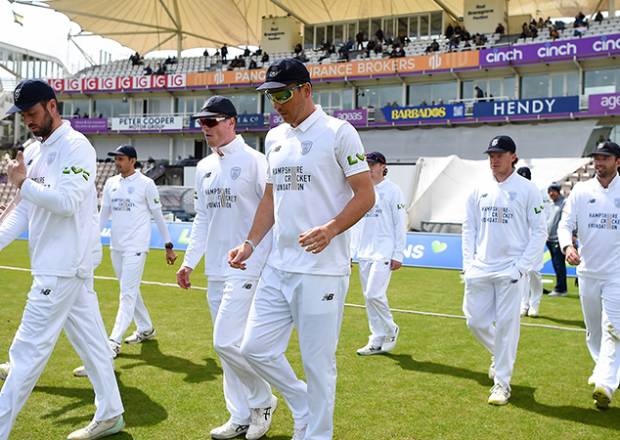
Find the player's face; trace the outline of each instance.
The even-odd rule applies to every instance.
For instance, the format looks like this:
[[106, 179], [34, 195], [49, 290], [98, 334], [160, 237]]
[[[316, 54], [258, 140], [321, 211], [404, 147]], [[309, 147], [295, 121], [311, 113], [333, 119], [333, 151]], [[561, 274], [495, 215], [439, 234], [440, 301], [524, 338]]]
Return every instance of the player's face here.
[[559, 199], [560, 195], [559, 191], [551, 190], [547, 192], [549, 193], [548, 194], [550, 199], [555, 202], [555, 201]]
[[620, 159], [614, 156], [610, 156], [601, 154], [598, 154], [593, 157], [594, 161], [594, 165], [597, 177], [604, 179], [610, 178], [617, 173], [620, 166]]
[[115, 156], [115, 164], [117, 171], [121, 174], [125, 174], [129, 172], [134, 170], [136, 159], [123, 155]]
[[376, 183], [376, 182], [380, 182], [382, 180], [385, 167], [386, 166], [382, 164], [377, 162], [368, 162], [370, 173], [371, 180]]
[[37, 103], [37, 104], [26, 110], [21, 113], [25, 124], [32, 132], [36, 136], [46, 138], [52, 133], [53, 120], [50, 111], [50, 106], [55, 105], [55, 101], [51, 100], [50, 101]]
[[513, 163], [516, 159], [516, 155], [514, 153], [506, 152], [489, 152], [489, 161], [490, 167], [494, 175], [507, 175], [511, 173]]
[[[235, 123], [233, 118], [227, 118], [219, 121], [214, 118], [212, 123], [208, 124], [201, 124], [202, 131], [209, 146], [215, 148], [223, 146], [230, 141], [231, 136], [234, 136], [235, 130]], [[216, 121], [217, 123], [213, 125]]]
[[[307, 83], [290, 89], [289, 89], [292, 94], [289, 100], [283, 103], [279, 103], [272, 99], [272, 105], [286, 123], [294, 123], [299, 120], [305, 109], [304, 104], [304, 100], [311, 96], [311, 85]], [[278, 91], [273, 91], [274, 95], [278, 93]]]

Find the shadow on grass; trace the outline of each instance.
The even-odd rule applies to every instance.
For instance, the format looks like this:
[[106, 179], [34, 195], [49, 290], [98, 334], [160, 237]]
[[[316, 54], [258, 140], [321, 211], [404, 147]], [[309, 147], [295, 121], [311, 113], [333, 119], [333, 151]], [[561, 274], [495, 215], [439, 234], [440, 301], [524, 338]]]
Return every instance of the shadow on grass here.
[[[128, 427], [145, 426], [151, 426], [160, 423], [168, 418], [168, 413], [164, 407], [151, 399], [145, 392], [135, 387], [125, 386], [121, 380], [121, 374], [117, 372], [117, 379], [125, 410], [124, 418]], [[85, 385], [80, 388], [37, 386], [34, 391], [52, 395], [67, 397], [76, 400], [60, 408], [52, 410], [41, 417], [47, 419], [63, 417], [54, 423], [61, 425], [80, 425], [74, 429], [84, 426], [92, 419], [92, 415], [66, 417], [68, 413], [83, 406], [92, 406], [94, 399], [94, 394], [87, 379], [75, 379]], [[133, 437], [126, 433], [119, 433], [114, 439], [132, 439]]]
[[221, 378], [222, 371], [213, 358], [204, 358], [205, 364], [199, 364], [187, 359], [172, 355], [166, 355], [161, 351], [157, 340], [152, 340], [141, 343], [141, 350], [140, 354], [127, 354], [121, 353], [118, 358], [125, 359], [136, 359], [136, 363], [121, 366], [120, 369], [127, 370], [143, 366], [150, 366], [175, 373], [180, 373], [185, 374], [184, 381], [190, 383], [200, 383]]
[[[545, 416], [609, 429], [620, 430], [620, 408], [611, 408], [605, 411], [598, 411], [593, 405], [591, 409], [565, 405], [561, 406], [552, 406], [537, 402], [534, 395], [536, 388], [517, 385], [512, 385], [512, 394], [509, 405], [531, 412]], [[396, 361], [402, 369], [426, 373], [444, 375], [471, 380], [490, 388], [492, 384], [486, 373], [469, 370], [464, 368], [425, 361], [416, 361], [411, 355], [399, 354], [388, 354], [384, 356]]]
[[573, 320], [558, 318], [541, 314], [540, 314], [538, 318], [534, 319], [529, 319], [526, 323], [537, 323], [538, 320], [543, 319], [559, 324], [580, 328], [585, 329], [585, 323], [581, 320]]

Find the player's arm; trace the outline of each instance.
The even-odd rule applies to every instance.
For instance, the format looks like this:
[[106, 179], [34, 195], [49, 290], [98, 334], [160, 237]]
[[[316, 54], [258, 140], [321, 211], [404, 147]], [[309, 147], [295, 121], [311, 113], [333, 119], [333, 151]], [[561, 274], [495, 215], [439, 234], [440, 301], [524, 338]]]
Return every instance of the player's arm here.
[[349, 123], [344, 123], [338, 130], [336, 137], [335, 156], [353, 192], [353, 196], [341, 212], [324, 225], [319, 225], [299, 235], [299, 243], [307, 252], [318, 253], [327, 247], [334, 237], [348, 229], [360, 220], [362, 216], [372, 208], [375, 202], [375, 194], [373, 185], [369, 174], [363, 146], [358, 133]]
[[573, 232], [577, 227], [577, 197], [579, 189], [577, 185], [571, 192], [564, 205], [557, 231], [559, 243], [561, 251], [565, 254], [566, 260], [569, 264], [576, 265], [580, 264], [580, 257], [578, 251], [573, 244]]
[[182, 288], [186, 289], [191, 287], [190, 276], [195, 267], [197, 266], [204, 255], [206, 250], [206, 242], [208, 231], [208, 213], [206, 207], [206, 202], [204, 194], [202, 190], [202, 181], [204, 177], [204, 173], [198, 168], [196, 174], [194, 204], [196, 214], [193, 221], [188, 246], [185, 252], [184, 259], [182, 264], [176, 275], [178, 285]]
[[475, 258], [475, 251], [477, 231], [479, 222], [477, 204], [477, 191], [472, 191], [468, 197], [466, 203], [466, 209], [465, 218], [462, 225], [462, 245], [463, 267], [464, 273], [468, 270]]
[[265, 192], [257, 208], [254, 218], [252, 226], [249, 232], [246, 241], [228, 252], [228, 262], [231, 267], [244, 270], [246, 267], [245, 261], [250, 257], [254, 250], [273, 226], [275, 221], [274, 214], [273, 188], [271, 183], [265, 184]]
[[0, 250], [4, 249], [8, 245], [28, 229], [28, 202], [21, 200], [17, 204], [0, 224]]
[[165, 245], [165, 257], [167, 264], [172, 265], [176, 261], [177, 257], [173, 249], [173, 244], [165, 221], [163, 216], [159, 193], [155, 184], [152, 180], [149, 180], [146, 190], [147, 205]]
[[542, 198], [536, 188], [531, 188], [528, 195], [527, 212], [527, 221], [530, 232], [529, 240], [522, 254], [515, 264], [518, 270], [523, 274], [533, 269], [535, 264], [539, 260], [541, 252], [544, 248], [545, 242], [547, 238], [547, 227]]
[[26, 179], [26, 169], [22, 152], [18, 152], [17, 159], [10, 162], [8, 172], [10, 181], [20, 188], [22, 198], [37, 206], [47, 210], [56, 215], [67, 217], [74, 215], [94, 185], [96, 162], [96, 155], [94, 149], [89, 145], [79, 143], [73, 150], [65, 162], [57, 183], [54, 188], [47, 187], [31, 179]]
[[391, 209], [394, 238], [393, 236], [394, 249], [390, 265], [392, 270], [396, 270], [401, 267], [404, 256], [404, 250], [406, 245], [407, 227], [407, 219], [403, 194], [399, 188], [395, 188], [395, 195], [394, 199], [390, 205]]

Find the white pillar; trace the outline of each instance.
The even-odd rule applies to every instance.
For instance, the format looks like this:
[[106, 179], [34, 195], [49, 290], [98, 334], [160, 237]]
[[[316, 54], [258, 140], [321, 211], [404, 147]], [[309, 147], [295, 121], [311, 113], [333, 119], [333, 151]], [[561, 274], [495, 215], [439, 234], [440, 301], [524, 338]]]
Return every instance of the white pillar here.
[[610, 18], [615, 16], [616, 9], [615, 4], [615, 0], [608, 0], [608, 13]]

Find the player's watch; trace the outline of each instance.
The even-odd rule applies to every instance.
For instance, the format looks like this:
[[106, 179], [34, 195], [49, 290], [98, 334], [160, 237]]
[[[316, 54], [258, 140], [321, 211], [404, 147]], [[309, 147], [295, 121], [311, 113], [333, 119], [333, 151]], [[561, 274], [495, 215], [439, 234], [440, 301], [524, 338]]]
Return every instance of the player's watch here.
[[165, 242], [165, 246], [164, 244], [166, 250], [172, 250], [173, 248], [174, 247], [172, 242], [167, 242], [166, 244]]

